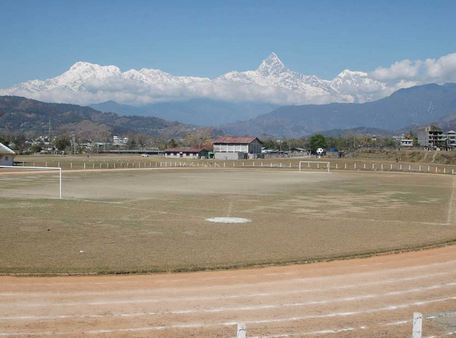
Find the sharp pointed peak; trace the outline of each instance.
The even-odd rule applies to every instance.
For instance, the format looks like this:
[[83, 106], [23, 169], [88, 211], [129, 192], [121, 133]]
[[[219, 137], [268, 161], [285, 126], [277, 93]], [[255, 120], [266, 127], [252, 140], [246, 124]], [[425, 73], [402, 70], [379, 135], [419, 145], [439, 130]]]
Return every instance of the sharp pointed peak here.
[[271, 52], [266, 59], [263, 60], [263, 62], [267, 61], [268, 62], [275, 62], [279, 63], [283, 65], [283, 63], [279, 57], [275, 52]]
[[267, 58], [263, 60], [257, 70], [265, 74], [272, 74], [281, 72], [286, 69], [285, 65], [284, 64], [275, 52], [271, 52]]

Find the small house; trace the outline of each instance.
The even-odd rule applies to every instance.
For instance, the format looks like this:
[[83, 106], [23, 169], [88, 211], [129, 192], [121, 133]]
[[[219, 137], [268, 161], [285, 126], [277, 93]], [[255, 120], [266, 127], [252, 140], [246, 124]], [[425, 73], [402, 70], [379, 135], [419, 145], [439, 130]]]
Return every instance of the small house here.
[[0, 165], [7, 166], [12, 166], [14, 163], [14, 158], [16, 155], [16, 153], [12, 150], [6, 146], [4, 144], [0, 143]]

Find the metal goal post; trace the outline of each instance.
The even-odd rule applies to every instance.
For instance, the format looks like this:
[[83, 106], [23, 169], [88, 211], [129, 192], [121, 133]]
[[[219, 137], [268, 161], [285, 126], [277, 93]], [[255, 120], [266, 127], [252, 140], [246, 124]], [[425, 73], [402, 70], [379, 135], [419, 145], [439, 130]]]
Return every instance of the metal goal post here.
[[33, 170], [52, 171], [58, 171], [59, 175], [59, 199], [62, 199], [62, 168], [60, 167], [46, 167], [26, 166], [10, 166], [0, 165], [0, 168], [10, 169], [27, 170]]
[[327, 172], [330, 172], [330, 162], [326, 161], [299, 161], [299, 171], [302, 171], [306, 169], [326, 169]]

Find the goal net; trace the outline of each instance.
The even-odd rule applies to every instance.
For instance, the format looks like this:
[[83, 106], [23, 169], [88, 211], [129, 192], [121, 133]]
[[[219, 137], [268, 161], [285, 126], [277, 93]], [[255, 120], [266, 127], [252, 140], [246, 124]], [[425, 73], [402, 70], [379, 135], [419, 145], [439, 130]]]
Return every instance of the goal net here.
[[62, 198], [62, 169], [59, 167], [46, 167], [24, 166], [8, 166], [0, 165], [0, 197], [7, 198], [33, 197], [48, 198]]
[[299, 161], [299, 171], [312, 170], [324, 170], [328, 172], [330, 172], [330, 162], [326, 161]]

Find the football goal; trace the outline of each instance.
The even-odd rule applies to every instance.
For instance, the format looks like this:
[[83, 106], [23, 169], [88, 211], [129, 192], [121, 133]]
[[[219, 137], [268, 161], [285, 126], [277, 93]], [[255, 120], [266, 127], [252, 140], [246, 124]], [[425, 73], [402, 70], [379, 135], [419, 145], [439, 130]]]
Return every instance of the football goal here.
[[[27, 185], [32, 185], [38, 181], [44, 175], [58, 174], [58, 188], [55, 192], [59, 199], [62, 199], [62, 171], [61, 167], [46, 167], [24, 166], [10, 166], [0, 165], [0, 178], [4, 187], [9, 187], [12, 189], [17, 188], [22, 191], [27, 192]], [[55, 178], [48, 181], [55, 181]]]
[[299, 171], [309, 170], [313, 170], [317, 169], [322, 170], [324, 169], [325, 171], [330, 172], [330, 162], [324, 161], [299, 161]]

